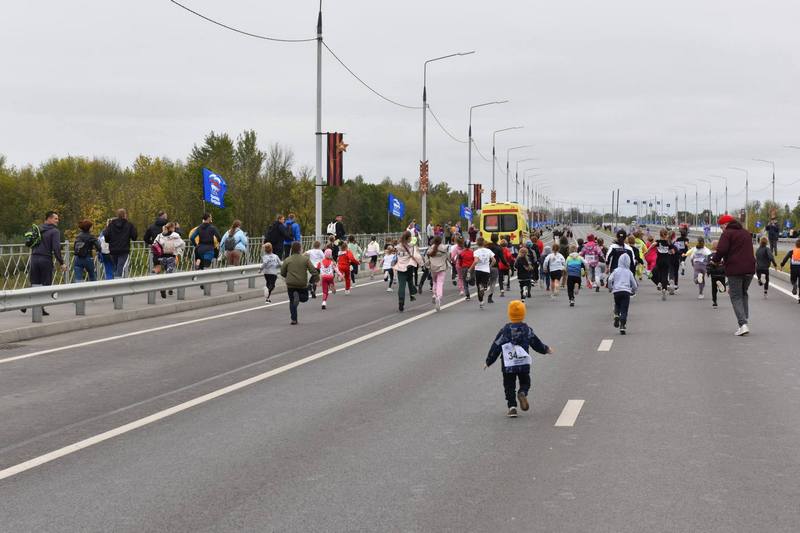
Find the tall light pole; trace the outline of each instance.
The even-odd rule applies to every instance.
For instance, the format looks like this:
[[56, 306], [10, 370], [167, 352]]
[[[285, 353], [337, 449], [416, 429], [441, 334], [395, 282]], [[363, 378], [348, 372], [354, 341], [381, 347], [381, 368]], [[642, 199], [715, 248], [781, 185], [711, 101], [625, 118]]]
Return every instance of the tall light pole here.
[[[423, 93], [422, 98], [423, 102], [422, 109], [422, 159], [421, 163], [427, 164], [426, 137], [426, 125], [428, 104], [427, 103], [427, 67], [429, 63], [454, 57], [474, 54], [476, 51], [469, 51], [467, 52], [460, 52], [434, 58], [425, 61], [423, 69]], [[421, 220], [423, 231], [426, 231], [427, 225], [427, 187], [422, 191], [421, 204]]]
[[745, 228], [748, 229], [748, 214], [749, 210], [748, 206], [749, 200], [749, 171], [746, 169], [738, 167], [729, 167], [729, 169], [738, 170], [736, 171], [744, 172], [746, 177], [745, 186], [745, 213], [744, 220]]
[[761, 162], [768, 163], [772, 165], [773, 174], [772, 175], [772, 203], [775, 204], [775, 162], [770, 160], [760, 159], [752, 159], [755, 161]]
[[521, 145], [513, 147], [507, 149], [506, 170], [506, 202], [510, 202], [510, 184], [509, 180], [510, 168], [509, 163], [510, 153], [513, 151], [534, 146], [535, 145]]
[[509, 100], [502, 100], [500, 101], [492, 101], [470, 106], [469, 111], [468, 143], [468, 204], [472, 207], [472, 184], [471, 175], [472, 165], [471, 161], [472, 143], [472, 114], [474, 109], [491, 105], [507, 103]]
[[712, 200], [712, 195], [711, 186], [713, 183], [709, 180], [702, 178], [698, 178], [697, 181], [707, 183], [709, 187], [708, 202], [709, 200], [709, 225], [712, 226], [713, 224]]
[[[688, 209], [687, 202], [687, 187], [682, 185], [675, 185], [674, 188], [678, 188], [683, 190], [684, 194], [684, 224], [688, 223], [687, 222]], [[676, 217], [677, 215], [677, 199], [676, 201]]]
[[524, 126], [516, 126], [495, 130], [492, 135], [492, 189], [491, 193], [492, 197], [492, 202], [496, 202], [495, 172], [495, 168], [497, 160], [496, 157], [496, 134], [502, 132], [524, 128]]
[[537, 208], [537, 212], [541, 213], [543, 206], [543, 196], [539, 190], [540, 184], [543, 189], [550, 186], [550, 183], [545, 179], [539, 179], [541, 180], [536, 180], [530, 183], [534, 186], [534, 204]]
[[320, 0], [320, 4], [317, 25], [317, 60], [316, 93], [316, 129], [315, 133], [316, 143], [316, 176], [315, 199], [315, 225], [316, 239], [321, 240], [323, 235], [322, 230], [322, 204], [323, 198], [322, 189], [323, 185], [322, 178], [322, 82], [322, 49], [323, 45], [322, 22], [322, 0]]
[[515, 203], [518, 203], [518, 188], [519, 182], [518, 175], [519, 163], [523, 162], [528, 161], [538, 160], [538, 158], [526, 158], [516, 161], [515, 176]]
[[696, 182], [692, 183], [686, 185], [692, 185], [696, 188], [695, 195], [695, 227], [699, 227], [699, 219], [698, 221], [699, 213], [699, 188]]
[[710, 177], [720, 178], [724, 180], [725, 182], [725, 209], [724, 213], [728, 215], [728, 178], [725, 176], [712, 174]]

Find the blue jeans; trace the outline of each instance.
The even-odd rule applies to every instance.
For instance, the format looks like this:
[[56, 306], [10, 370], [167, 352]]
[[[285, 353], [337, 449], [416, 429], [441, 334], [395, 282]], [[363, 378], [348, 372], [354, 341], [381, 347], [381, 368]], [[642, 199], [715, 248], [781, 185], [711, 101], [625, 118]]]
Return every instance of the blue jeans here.
[[111, 256], [112, 261], [114, 265], [114, 278], [120, 278], [124, 277], [124, 268], [129, 256], [129, 253], [119, 253]]
[[106, 280], [114, 279], [114, 264], [109, 254], [101, 254], [101, 259], [103, 264], [104, 270], [104, 275]]
[[73, 268], [74, 274], [73, 283], [84, 282], [84, 272], [88, 275], [89, 281], [96, 281], [96, 272], [93, 258], [91, 256], [83, 257], [79, 257], [75, 256]]

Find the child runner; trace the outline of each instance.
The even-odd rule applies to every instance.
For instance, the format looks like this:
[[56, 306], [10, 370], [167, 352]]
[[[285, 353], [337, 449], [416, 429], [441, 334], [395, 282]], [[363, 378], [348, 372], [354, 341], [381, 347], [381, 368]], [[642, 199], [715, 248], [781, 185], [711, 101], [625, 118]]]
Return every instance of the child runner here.
[[551, 299], [553, 299], [559, 295], [561, 281], [564, 276], [565, 260], [564, 256], [559, 252], [560, 248], [559, 243], [554, 243], [552, 247], [552, 252], [544, 259], [544, 271], [551, 281], [552, 286]]
[[602, 254], [593, 234], [589, 234], [585, 243], [579, 253], [581, 257], [585, 260], [588, 268], [588, 279], [587, 288], [591, 289], [594, 284], [595, 291], [599, 292], [602, 277], [599, 266], [600, 264], [599, 259]]
[[[507, 270], [508, 265], [501, 247], [498, 245], [499, 237], [497, 233], [492, 233], [490, 238], [491, 242], [486, 243], [486, 248], [493, 253], [493, 255], [495, 262], [490, 269], [490, 278], [488, 284], [488, 303], [494, 303], [493, 300], [494, 289], [499, 276], [501, 265], [505, 264], [505, 269]], [[502, 283], [500, 285], [500, 296], [504, 296], [504, 287]]]
[[[759, 242], [759, 248], [755, 251], [756, 265], [756, 269], [758, 284], [764, 286], [764, 297], [767, 298], [770, 278], [769, 269], [770, 265], [774, 265], [777, 270], [778, 266], [773, 253], [769, 246], [769, 242], [767, 237], [762, 237]], [[765, 282], [762, 282], [762, 275], [765, 276]]]
[[705, 240], [701, 236], [698, 240], [696, 247], [690, 249], [686, 255], [686, 260], [690, 261], [693, 268], [693, 275], [695, 284], [697, 284], [699, 290], [698, 299], [703, 299], [709, 260], [712, 253], [709, 249], [705, 247]]
[[460, 294], [464, 295], [464, 282], [461, 270], [458, 264], [458, 258], [460, 253], [463, 249], [464, 242], [462, 238], [458, 237], [455, 244], [449, 245], [449, 253], [452, 270], [452, 281], [453, 285], [458, 287]]
[[[718, 309], [717, 294], [726, 292], [726, 281], [724, 265], [721, 263], [717, 263], [709, 262], [707, 268], [707, 273], [710, 278], [712, 290], [712, 309]], [[716, 250], [718, 241], [713, 241], [711, 246], [712, 252]]]
[[[499, 252], [502, 256], [503, 260], [501, 262], [498, 256], [498, 277], [500, 289], [500, 296], [504, 298], [504, 292], [506, 285], [506, 279], [510, 282], [511, 272], [510, 267], [513, 262], [513, 259], [506, 238], [499, 241]], [[496, 253], [494, 248], [491, 250]]]
[[529, 249], [526, 247], [521, 247], [516, 260], [515, 265], [520, 288], [520, 300], [525, 301], [527, 292], [527, 298], [531, 298], [531, 279], [535, 271], [536, 267], [532, 265], [528, 257], [529, 255]]
[[613, 294], [614, 300], [614, 328], [618, 327], [621, 335], [626, 335], [626, 327], [631, 296], [635, 294], [638, 286], [635, 276], [630, 270], [630, 257], [626, 254], [622, 254], [619, 259], [618, 267], [609, 277], [607, 281], [609, 289]]
[[581, 286], [581, 280], [584, 273], [588, 276], [588, 266], [585, 260], [579, 254], [577, 250], [577, 245], [573, 244], [568, 248], [570, 252], [565, 262], [567, 277], [567, 288], [570, 308], [575, 306], [575, 299]]
[[[319, 264], [324, 258], [324, 253], [321, 249], [321, 245], [320, 241], [315, 241], [312, 248], [305, 253], [309, 258], [312, 264], [319, 270]], [[316, 293], [317, 287], [316, 278], [312, 276], [309, 283], [309, 290], [312, 298], [316, 298]]]
[[441, 309], [441, 302], [443, 295], [443, 290], [444, 282], [447, 271], [448, 256], [445, 248], [442, 244], [442, 237], [437, 235], [433, 239], [432, 245], [428, 249], [425, 260], [426, 266], [431, 275], [433, 297], [432, 298], [434, 304], [437, 311]]
[[[789, 251], [781, 262], [781, 269], [790, 260], [790, 279], [792, 286], [792, 295], [798, 295], [798, 283], [800, 280], [800, 239], [798, 239], [795, 244], [795, 248]], [[798, 296], [798, 304], [800, 304], [800, 296]]]
[[552, 253], [552, 247], [546, 245], [543, 249], [542, 259], [539, 265], [540, 273], [540, 277], [544, 279], [544, 285], [546, 291], [550, 291], [550, 287], [551, 281], [549, 275], [544, 271], [545, 262], [550, 254]]
[[356, 285], [360, 262], [363, 260], [363, 252], [360, 247], [357, 243], [353, 234], [348, 237], [348, 249], [356, 260], [356, 263], [352, 264], [351, 275], [351, 282]]
[[320, 271], [320, 276], [323, 294], [321, 308], [325, 311], [330, 289], [335, 286], [335, 277], [339, 272], [337, 264], [333, 259], [333, 254], [331, 249], [326, 249], [323, 258], [315, 267]]
[[392, 287], [394, 279], [394, 273], [393, 266], [396, 261], [396, 257], [394, 249], [391, 245], [387, 245], [384, 251], [384, 255], [382, 267], [384, 272], [384, 281], [388, 281], [388, 286], [385, 292], [391, 292], [393, 291]]
[[350, 293], [352, 279], [351, 274], [351, 266], [356, 267], [360, 263], [355, 257], [349, 247], [348, 243], [344, 242], [341, 245], [337, 261], [340, 274], [344, 279], [345, 283], [345, 293], [346, 295]]
[[668, 239], [668, 233], [666, 229], [662, 228], [659, 233], [660, 238], [655, 243], [657, 255], [656, 266], [654, 270], [653, 281], [656, 285], [662, 296], [662, 301], [666, 300], [667, 290], [671, 295], [675, 293], [670, 282], [670, 275], [674, 262], [675, 249], [672, 243]]
[[367, 246], [365, 253], [365, 257], [369, 258], [369, 262], [368, 267], [370, 271], [370, 280], [374, 279], [375, 272], [377, 268], [377, 263], [380, 250], [380, 246], [375, 236], [372, 236], [370, 241]]
[[279, 256], [273, 253], [273, 248], [271, 243], [267, 242], [262, 247], [263, 252], [262, 259], [262, 263], [260, 271], [264, 274], [266, 285], [264, 291], [265, 302], [271, 303], [271, 294], [274, 290], [278, 274], [280, 273], [280, 269], [282, 262]]
[[483, 298], [491, 279], [491, 270], [496, 264], [496, 260], [493, 252], [486, 247], [484, 239], [479, 237], [476, 243], [478, 247], [473, 253], [474, 258], [474, 262], [470, 268], [470, 274], [475, 276], [475, 280], [479, 303], [479, 308], [484, 309]]
[[457, 266], [459, 270], [459, 277], [463, 284], [463, 292], [466, 300], [470, 300], [469, 286], [475, 284], [475, 277], [471, 269], [475, 261], [473, 249], [464, 242], [463, 238], [458, 237], [458, 242], [460, 243], [461, 249], [457, 259]]
[[606, 281], [608, 269], [608, 266], [606, 262], [606, 258], [608, 254], [608, 249], [605, 247], [603, 238], [597, 238], [597, 243], [599, 248], [601, 252], [599, 260], [598, 266], [600, 270], [600, 285], [604, 287], [606, 285]]
[[[485, 363], [484, 370], [490, 366], [502, 355], [501, 365], [503, 377], [503, 385], [508, 408], [506, 416], [512, 418], [517, 417], [517, 401], [524, 412], [530, 408], [528, 397], [531, 385], [530, 375], [532, 360], [528, 349], [532, 349], [541, 354], [550, 354], [554, 353], [553, 349], [542, 342], [528, 325], [524, 322], [526, 310], [524, 303], [518, 300], [512, 300], [508, 306], [508, 316], [510, 322], [503, 326], [496, 336], [489, 350]], [[515, 388], [519, 380], [519, 391]]]

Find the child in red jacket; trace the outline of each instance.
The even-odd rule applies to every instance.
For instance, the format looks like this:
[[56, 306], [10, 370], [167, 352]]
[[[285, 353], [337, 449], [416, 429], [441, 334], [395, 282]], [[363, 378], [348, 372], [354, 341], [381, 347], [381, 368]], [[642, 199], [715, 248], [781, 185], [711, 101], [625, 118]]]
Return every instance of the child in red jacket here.
[[351, 285], [351, 265], [359, 265], [360, 263], [349, 249], [346, 242], [342, 242], [337, 260], [340, 273], [344, 277], [345, 285], [345, 294], [349, 294]]

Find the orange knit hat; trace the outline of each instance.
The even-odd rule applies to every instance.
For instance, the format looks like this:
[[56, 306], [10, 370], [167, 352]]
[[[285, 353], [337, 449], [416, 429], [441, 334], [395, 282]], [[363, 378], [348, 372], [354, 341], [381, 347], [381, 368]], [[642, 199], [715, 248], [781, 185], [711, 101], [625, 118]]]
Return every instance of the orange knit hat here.
[[526, 309], [525, 305], [522, 301], [518, 300], [512, 300], [508, 305], [508, 316], [511, 322], [517, 323], [521, 322], [525, 319], [526, 313]]

